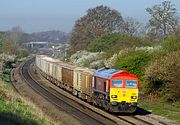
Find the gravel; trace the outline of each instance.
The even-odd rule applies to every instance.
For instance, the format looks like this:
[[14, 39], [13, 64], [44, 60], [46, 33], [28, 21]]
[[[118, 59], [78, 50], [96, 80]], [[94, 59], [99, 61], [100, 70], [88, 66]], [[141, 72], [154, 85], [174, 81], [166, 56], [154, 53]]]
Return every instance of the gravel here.
[[18, 68], [17, 68], [12, 71], [13, 77], [11, 79], [13, 82], [13, 84], [16, 89], [23, 98], [33, 103], [36, 107], [40, 109], [46, 118], [50, 120], [50, 121], [56, 125], [83, 125], [83, 123], [82, 123], [76, 119], [72, 116], [63, 111], [62, 111], [57, 107], [48, 101], [43, 97], [35, 92], [32, 88], [23, 81], [18, 72]]

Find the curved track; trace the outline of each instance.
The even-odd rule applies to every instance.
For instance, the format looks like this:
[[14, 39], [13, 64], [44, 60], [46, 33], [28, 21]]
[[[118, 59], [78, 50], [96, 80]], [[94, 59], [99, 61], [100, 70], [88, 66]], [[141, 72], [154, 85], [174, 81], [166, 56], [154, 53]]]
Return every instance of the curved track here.
[[73, 116], [79, 120], [83, 123], [87, 125], [101, 125], [110, 124], [114, 125], [117, 123], [113, 121], [104, 117], [100, 116], [100, 115], [89, 110], [89, 111], [85, 108], [81, 106], [76, 106], [80, 104], [75, 104], [75, 102], [73, 102], [67, 98], [63, 96], [60, 96], [60, 93], [58, 96], [50, 92], [45, 88], [36, 82], [31, 76], [28, 71], [30, 65], [34, 60], [34, 58], [32, 58], [22, 65], [19, 70], [22, 77], [24, 77], [25, 80], [28, 85], [37, 92], [51, 102], [56, 105], [59, 109], [64, 111], [68, 113]]
[[[113, 115], [103, 111], [99, 109], [100, 110], [95, 110], [91, 108], [90, 109], [91, 105], [89, 106], [83, 104], [85, 103], [80, 103], [75, 100], [71, 98], [66, 95], [66, 96], [61, 93], [56, 89], [53, 89], [55, 88], [50, 86], [48, 87], [43, 85], [43, 81], [44, 82], [48, 80], [39, 80], [39, 79], [32, 76], [33, 73], [35, 76], [34, 71], [32, 74], [32, 69], [30, 69], [30, 65], [34, 62], [34, 58], [32, 58], [19, 67], [19, 72], [28, 85], [39, 94], [55, 105], [61, 110], [66, 112], [73, 116], [84, 124], [89, 125], [113, 125], [117, 124], [124, 125], [167, 125], [167, 124], [156, 119], [151, 118], [145, 115], [136, 115], [138, 114], [132, 115]], [[138, 112], [141, 111], [140, 109]]]

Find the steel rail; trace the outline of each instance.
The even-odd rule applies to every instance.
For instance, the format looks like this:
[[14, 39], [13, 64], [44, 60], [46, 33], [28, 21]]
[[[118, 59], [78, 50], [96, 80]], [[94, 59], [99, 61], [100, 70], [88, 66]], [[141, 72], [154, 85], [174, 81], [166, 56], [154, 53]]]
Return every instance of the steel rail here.
[[[53, 94], [43, 87], [41, 86], [33, 79], [31, 77], [29, 74], [28, 69], [30, 65], [33, 61], [34, 58], [33, 58], [29, 60], [20, 67], [20, 73], [21, 75], [29, 86], [38, 93], [49, 101], [51, 102], [59, 108], [64, 111], [70, 114], [80, 121], [84, 124], [89, 125], [103, 125], [107, 124], [103, 121], [108, 121], [106, 119], [102, 120], [102, 117], [101, 119], [94, 117], [86, 112], [84, 112], [78, 108], [71, 105], [66, 101], [64, 101], [64, 98], [62, 99]], [[109, 122], [112, 124], [117, 124], [113, 121]]]
[[[78, 102], [76, 102], [72, 99], [67, 97], [67, 96], [65, 97], [58, 91], [50, 87], [49, 88], [49, 89], [44, 87], [43, 85], [38, 83], [39, 81], [33, 78], [33, 77], [29, 71], [29, 67], [32, 62], [33, 62], [33, 58], [32, 58], [22, 65], [20, 66], [19, 71], [21, 75], [29, 86], [42, 96], [62, 110], [70, 114], [79, 120], [83, 123], [89, 125], [97, 125], [101, 124], [104, 125], [108, 123], [104, 121], [111, 121], [111, 124], [121, 124], [136, 125], [138, 120], [139, 122], [139, 124], [150, 125], [156, 125], [155, 123], [151, 123], [151, 121], [145, 120], [139, 117], [133, 116], [131, 115], [123, 117], [124, 116], [119, 116], [115, 115], [115, 117], [119, 119], [119, 121], [124, 121], [121, 123], [117, 122], [117, 120], [113, 120], [107, 117], [106, 117], [99, 112], [96, 112], [89, 108]], [[156, 119], [156, 120], [154, 119], [158, 124], [163, 125], [167, 125], [167, 124], [161, 121]], [[92, 111], [93, 112], [95, 116], [100, 115], [99, 117], [101, 116], [105, 119], [103, 120], [93, 116], [92, 114]], [[88, 114], [87, 110], [88, 108], [91, 112], [90, 114]], [[73, 105], [72, 106], [72, 102], [78, 104]], [[82, 108], [75, 107], [78, 105]], [[146, 117], [145, 114], [144, 117]], [[133, 118], [134, 120], [134, 121], [132, 120]], [[135, 121], [137, 122], [134, 122]]]

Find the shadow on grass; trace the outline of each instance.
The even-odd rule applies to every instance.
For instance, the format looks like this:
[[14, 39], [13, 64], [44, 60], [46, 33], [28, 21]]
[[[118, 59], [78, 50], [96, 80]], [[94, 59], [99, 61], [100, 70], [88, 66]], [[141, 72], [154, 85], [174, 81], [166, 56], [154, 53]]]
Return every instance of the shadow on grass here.
[[0, 112], [0, 125], [38, 125], [38, 123], [36, 121], [32, 120], [29, 118], [30, 119], [23, 118], [15, 114], [8, 112]]

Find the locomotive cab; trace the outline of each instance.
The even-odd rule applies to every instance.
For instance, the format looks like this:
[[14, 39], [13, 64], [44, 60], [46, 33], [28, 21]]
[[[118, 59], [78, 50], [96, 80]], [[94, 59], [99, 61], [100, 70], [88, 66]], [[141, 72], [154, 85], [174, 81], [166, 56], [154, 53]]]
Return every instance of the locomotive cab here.
[[129, 72], [121, 70], [109, 69], [100, 69], [95, 72], [95, 87], [94, 91], [96, 94], [96, 98], [98, 94], [99, 95], [105, 95], [105, 97], [108, 97], [108, 106], [107, 103], [107, 98], [102, 98], [105, 100], [98, 100], [98, 102], [103, 102], [103, 104], [102, 104], [104, 108], [109, 110], [113, 112], [133, 112], [136, 110], [138, 98], [138, 78], [134, 75]]

